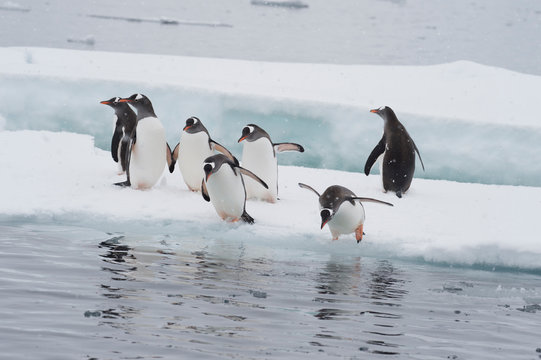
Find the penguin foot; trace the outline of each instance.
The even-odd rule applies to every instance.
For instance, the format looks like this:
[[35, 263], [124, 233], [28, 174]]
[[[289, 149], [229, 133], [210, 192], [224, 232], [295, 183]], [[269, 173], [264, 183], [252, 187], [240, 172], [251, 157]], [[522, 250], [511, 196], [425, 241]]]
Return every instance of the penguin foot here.
[[402, 191], [398, 191], [397, 190], [396, 195], [398, 198], [402, 198]]
[[114, 185], [122, 187], [127, 187], [131, 186], [131, 184], [129, 180], [127, 180], [123, 182], [114, 183]]
[[254, 224], [255, 221], [245, 210], [241, 216], [241, 219], [245, 222], [249, 224]]
[[362, 238], [364, 234], [363, 229], [363, 224], [360, 225], [360, 226], [355, 229], [355, 234], [357, 242], [357, 243], [361, 243], [359, 242], [362, 241]]

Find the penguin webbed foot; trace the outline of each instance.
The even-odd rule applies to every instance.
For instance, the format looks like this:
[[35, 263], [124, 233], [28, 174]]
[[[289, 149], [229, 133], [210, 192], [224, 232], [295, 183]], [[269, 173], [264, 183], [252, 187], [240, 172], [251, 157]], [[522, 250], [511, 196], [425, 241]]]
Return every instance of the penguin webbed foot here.
[[402, 198], [402, 191], [401, 190], [396, 192], [396, 196], [399, 198]]
[[241, 219], [245, 222], [249, 224], [254, 224], [255, 222], [254, 218], [252, 218], [245, 210], [241, 216]]
[[126, 187], [130, 187], [131, 185], [130, 181], [128, 180], [126, 180], [126, 181], [114, 183], [115, 186]]

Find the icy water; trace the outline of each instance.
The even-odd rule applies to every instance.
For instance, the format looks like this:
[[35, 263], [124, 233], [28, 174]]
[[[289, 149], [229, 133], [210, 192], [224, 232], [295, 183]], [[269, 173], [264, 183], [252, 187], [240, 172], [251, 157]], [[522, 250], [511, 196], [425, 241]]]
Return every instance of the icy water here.
[[291, 248], [278, 248], [252, 241], [196, 236], [178, 236], [154, 230], [147, 233], [106, 233], [86, 227], [19, 222], [0, 225], [0, 330], [2, 359], [167, 359], [190, 358], [246, 359], [250, 358], [449, 359], [541, 359], [541, 341], [538, 334], [541, 312], [541, 274], [524, 274], [516, 270], [498, 271], [464, 269], [364, 255], [361, 247], [353, 245], [349, 249], [328, 247], [326, 251], [301, 249], [293, 238]]

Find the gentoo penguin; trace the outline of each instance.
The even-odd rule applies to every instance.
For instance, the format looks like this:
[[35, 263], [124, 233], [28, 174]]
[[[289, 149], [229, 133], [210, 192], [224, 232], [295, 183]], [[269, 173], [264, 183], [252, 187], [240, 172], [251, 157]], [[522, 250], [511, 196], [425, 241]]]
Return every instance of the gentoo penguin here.
[[204, 176], [201, 187], [202, 196], [207, 201], [211, 201], [219, 216], [224, 220], [232, 222], [236, 222], [240, 219], [250, 224], [254, 223], [254, 219], [245, 211], [246, 199], [246, 192], [243, 174], [258, 182], [262, 187], [268, 188], [267, 184], [256, 175], [250, 171], [241, 167], [223, 154], [216, 154], [205, 159], [203, 164]]
[[181, 134], [180, 140], [173, 152], [173, 161], [178, 162], [179, 169], [186, 184], [191, 191], [200, 191], [204, 173], [202, 165], [205, 159], [213, 155], [217, 151], [221, 152], [238, 165], [238, 160], [223, 146], [211, 139], [207, 130], [201, 121], [196, 116], [188, 118]]
[[131, 186], [137, 189], [146, 189], [154, 186], [161, 176], [165, 167], [166, 163], [173, 164], [170, 148], [166, 141], [164, 128], [155, 113], [151, 102], [145, 95], [139, 94], [135, 94], [127, 98], [119, 99], [120, 102], [129, 103], [137, 110], [136, 126], [131, 139], [127, 174], [128, 178], [126, 182], [118, 183], [115, 185], [127, 186]]
[[114, 161], [119, 163], [119, 169], [121, 173], [126, 171], [128, 158], [127, 158], [129, 142], [136, 125], [136, 114], [127, 103], [119, 101], [121, 97], [113, 97], [111, 99], [99, 102], [102, 104], [108, 105], [114, 109], [115, 113], [114, 121], [115, 125], [111, 143], [111, 153]]
[[424, 165], [418, 149], [403, 125], [399, 121], [391, 108], [386, 106], [385, 106], [370, 111], [379, 115], [384, 121], [384, 132], [382, 138], [372, 151], [367, 160], [364, 169], [365, 174], [368, 175], [372, 166], [379, 157], [383, 154], [383, 158], [381, 162], [381, 175], [384, 191], [394, 191], [399, 198], [409, 189], [412, 181], [415, 168], [415, 151], [419, 156], [424, 171]]
[[239, 143], [246, 140], [243, 147], [242, 160], [242, 165], [256, 174], [268, 184], [268, 189], [261, 188], [256, 182], [251, 179], [246, 179], [246, 189], [248, 198], [253, 198], [266, 201], [272, 203], [276, 202], [278, 194], [278, 169], [276, 153], [287, 151], [293, 151], [304, 152], [304, 148], [301, 145], [293, 143], [273, 143], [268, 133], [259, 126], [253, 124], [249, 124], [243, 128], [241, 136], [238, 141]]
[[337, 240], [341, 234], [349, 234], [355, 232], [357, 243], [361, 242], [363, 235], [363, 226], [365, 219], [365, 214], [362, 202], [373, 202], [393, 206], [393, 204], [372, 198], [358, 197], [350, 190], [340, 185], [333, 185], [328, 187], [321, 196], [314, 188], [302, 183], [297, 184], [302, 188], [313, 191], [319, 198], [321, 222], [321, 230], [327, 223], [332, 234], [333, 240]]

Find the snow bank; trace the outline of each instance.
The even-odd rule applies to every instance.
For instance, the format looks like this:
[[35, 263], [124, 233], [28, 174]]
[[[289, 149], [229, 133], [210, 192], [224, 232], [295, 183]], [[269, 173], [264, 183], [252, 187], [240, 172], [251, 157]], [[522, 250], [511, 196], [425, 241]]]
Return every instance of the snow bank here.
[[[304, 248], [311, 251], [356, 253], [363, 255], [376, 253], [399, 258], [422, 258], [429, 261], [541, 269], [539, 239], [535, 225], [541, 209], [541, 188], [486, 185], [415, 179], [409, 193], [402, 199], [381, 192], [379, 176], [367, 176], [360, 173], [286, 166], [279, 168], [280, 194], [281, 200], [276, 204], [248, 201], [247, 210], [256, 220], [256, 225], [228, 224], [219, 219], [210, 203], [205, 202], [200, 195], [187, 190], [177, 169], [173, 174], [166, 173], [157, 186], [147, 192], [117, 187], [111, 183], [124, 179], [116, 174], [116, 166], [109, 153], [95, 147], [91, 136], [64, 132], [58, 133], [42, 131], [2, 131], [0, 135], [0, 166], [2, 173], [0, 188], [0, 220], [24, 219], [79, 223], [119, 231], [133, 232], [139, 225], [154, 233], [168, 232], [180, 236], [203, 237], [209, 239], [236, 239], [270, 248]], [[377, 198], [394, 203], [394, 208], [366, 203], [365, 238], [359, 246], [352, 235], [343, 237], [337, 242], [331, 242], [328, 229], [320, 230], [317, 199], [311, 192], [298, 188], [297, 182], [304, 182], [321, 191], [331, 184], [343, 184], [359, 195]]]
[[0, 48], [1, 74], [48, 77], [73, 80], [116, 81], [180, 86], [215, 92], [269, 98], [312, 102], [368, 108], [372, 108], [387, 104], [405, 113], [459, 119], [472, 122], [541, 127], [541, 118], [532, 115], [532, 108], [538, 101], [538, 91], [541, 87], [541, 77], [523, 74], [464, 61], [432, 66], [394, 66], [295, 64], [256, 62], [240, 60], [226, 60], [173, 56], [81, 51], [39, 48]]

